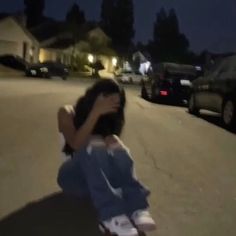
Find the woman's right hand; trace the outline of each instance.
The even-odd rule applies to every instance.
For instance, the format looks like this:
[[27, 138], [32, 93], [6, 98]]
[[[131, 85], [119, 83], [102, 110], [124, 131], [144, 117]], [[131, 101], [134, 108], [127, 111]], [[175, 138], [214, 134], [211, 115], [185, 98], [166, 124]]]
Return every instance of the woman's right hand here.
[[93, 108], [92, 112], [99, 117], [102, 115], [103, 115], [111, 113], [116, 113], [118, 110], [120, 106], [120, 98], [119, 94], [114, 94], [106, 96], [105, 96], [101, 94], [101, 95], [98, 96], [93, 106]]

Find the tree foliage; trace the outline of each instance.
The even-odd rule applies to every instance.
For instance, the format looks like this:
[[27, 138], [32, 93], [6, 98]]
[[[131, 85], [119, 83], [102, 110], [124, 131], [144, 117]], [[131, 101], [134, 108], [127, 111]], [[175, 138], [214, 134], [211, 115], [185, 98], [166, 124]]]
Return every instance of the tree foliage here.
[[45, 1], [46, 0], [24, 0], [25, 9], [25, 13], [27, 17], [27, 27], [30, 28], [31, 28], [38, 25], [43, 21], [44, 17]]
[[132, 44], [133, 39], [135, 34], [134, 25], [134, 9], [133, 0], [103, 0], [101, 10], [101, 25], [103, 29], [108, 35], [112, 39], [113, 45], [117, 50], [123, 53], [127, 52]]
[[86, 19], [85, 21], [85, 16], [84, 12], [80, 9], [79, 5], [75, 3], [69, 10], [66, 16], [66, 19], [67, 23], [76, 27], [81, 25], [85, 23]]
[[72, 33], [73, 39], [75, 43], [80, 40], [81, 34], [81, 29], [84, 24], [86, 21], [85, 15], [83, 11], [82, 11], [77, 3], [75, 3], [69, 10], [66, 15], [66, 19], [67, 29]]
[[158, 14], [157, 12], [156, 20], [154, 24], [153, 37], [153, 41], [150, 42], [149, 46], [149, 50], [154, 60], [159, 61], [174, 61], [181, 62], [185, 60], [188, 55], [189, 42], [187, 38], [184, 34], [180, 32], [178, 19], [176, 13], [174, 9], [171, 9], [168, 14], [163, 7]]

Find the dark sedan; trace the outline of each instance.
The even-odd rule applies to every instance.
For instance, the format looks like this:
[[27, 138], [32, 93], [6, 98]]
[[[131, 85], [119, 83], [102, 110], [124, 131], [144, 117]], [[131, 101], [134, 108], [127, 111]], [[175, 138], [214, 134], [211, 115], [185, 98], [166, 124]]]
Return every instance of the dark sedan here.
[[142, 85], [141, 96], [150, 100], [160, 102], [169, 103], [167, 102], [174, 103], [179, 103], [188, 102], [190, 95], [190, 91], [192, 81], [197, 78], [200, 68], [191, 65], [187, 65], [171, 63], [161, 63], [155, 68], [150, 76], [150, 83], [143, 83]]
[[205, 76], [199, 78], [193, 82], [192, 88], [192, 92], [189, 104], [189, 112], [193, 114], [198, 115], [200, 110], [204, 109], [219, 113], [221, 114], [223, 124], [230, 129], [236, 129], [236, 56], [232, 56], [222, 60], [214, 66], [212, 70], [206, 73]]
[[37, 77], [50, 78], [53, 76], [58, 76], [62, 78], [64, 80], [66, 80], [69, 74], [68, 69], [66, 66], [58, 62], [45, 62], [43, 63], [35, 64], [30, 66], [26, 71], [26, 75], [29, 76]]
[[0, 64], [5, 65], [3, 66], [9, 67], [14, 69], [23, 71], [27, 70], [27, 69], [29, 65], [24, 59], [18, 56], [14, 55], [4, 55], [0, 56]]

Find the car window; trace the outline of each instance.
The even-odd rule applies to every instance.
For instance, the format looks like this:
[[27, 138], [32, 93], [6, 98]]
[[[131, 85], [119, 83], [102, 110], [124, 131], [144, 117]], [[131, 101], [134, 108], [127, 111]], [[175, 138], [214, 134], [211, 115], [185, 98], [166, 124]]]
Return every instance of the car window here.
[[230, 65], [225, 63], [218, 71], [218, 73], [219, 75], [223, 73], [229, 72], [230, 70]]
[[217, 68], [213, 74], [213, 79], [225, 79], [231, 74], [235, 71], [236, 71], [236, 66], [234, 62], [228, 59], [226, 59], [222, 61]]

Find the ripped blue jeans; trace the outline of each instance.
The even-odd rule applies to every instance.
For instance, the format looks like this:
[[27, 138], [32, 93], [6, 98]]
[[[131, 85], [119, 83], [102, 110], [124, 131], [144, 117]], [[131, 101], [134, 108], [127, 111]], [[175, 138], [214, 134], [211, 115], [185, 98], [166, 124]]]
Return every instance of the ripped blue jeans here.
[[65, 193], [76, 195], [82, 197], [90, 197], [97, 211], [100, 220], [104, 221], [116, 216], [124, 214], [130, 216], [136, 210], [148, 208], [147, 196], [151, 193], [137, 180], [134, 174], [133, 160], [132, 159], [127, 148], [121, 148], [115, 149], [111, 152], [104, 146], [90, 146], [90, 150], [87, 145], [73, 154], [73, 158], [62, 165], [58, 174], [58, 183], [59, 185]]

